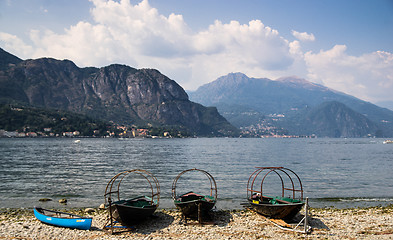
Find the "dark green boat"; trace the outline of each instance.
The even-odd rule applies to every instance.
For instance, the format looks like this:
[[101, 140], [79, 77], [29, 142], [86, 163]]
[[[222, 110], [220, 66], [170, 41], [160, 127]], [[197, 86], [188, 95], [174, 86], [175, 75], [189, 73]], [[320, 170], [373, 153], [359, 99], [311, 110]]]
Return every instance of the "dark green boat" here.
[[[290, 220], [301, 210], [305, 203], [303, 200], [303, 188], [300, 179], [296, 173], [289, 169], [281, 167], [260, 167], [250, 175], [247, 187], [247, 198], [253, 210], [258, 213], [269, 218], [278, 219]], [[281, 181], [281, 190], [282, 196], [274, 197], [263, 195], [263, 184], [268, 174], [273, 173], [277, 175]], [[260, 185], [256, 186], [254, 182], [261, 180]], [[291, 197], [284, 197], [288, 192]], [[294, 181], [295, 178], [298, 181]], [[264, 175], [260, 173], [265, 173]]]
[[[119, 223], [127, 228], [135, 224], [137, 224], [145, 220], [155, 212], [159, 205], [160, 193], [160, 187], [156, 178], [148, 171], [140, 169], [131, 170], [122, 172], [114, 176], [108, 183], [105, 192], [105, 201], [108, 211], [109, 219], [104, 228], [111, 230], [112, 234], [117, 229], [122, 229], [118, 224]], [[143, 196], [133, 197], [125, 199], [121, 199], [120, 186], [125, 184], [121, 182], [131, 175], [132, 175], [131, 182], [131, 186], [140, 187], [139, 182], [135, 182], [132, 180], [138, 181], [142, 180], [147, 182], [149, 187], [145, 190], [151, 195], [147, 196]], [[131, 196], [138, 191], [131, 189], [126, 189], [131, 191]]]
[[126, 226], [130, 226], [144, 220], [150, 216], [155, 212], [158, 207], [158, 203], [149, 197], [145, 196], [141, 196], [127, 200], [123, 200], [117, 201], [112, 203], [110, 208], [113, 216], [117, 221]]
[[192, 218], [198, 218], [198, 212], [202, 212], [201, 211], [205, 213], [213, 208], [216, 203], [216, 199], [212, 196], [208, 195], [201, 195], [193, 192], [189, 192], [180, 196], [176, 199], [174, 201], [175, 206], [186, 216]]
[[[193, 169], [185, 170], [178, 175], [175, 179], [172, 186], [172, 195], [174, 202], [175, 206], [182, 212], [184, 218], [188, 218], [197, 219], [201, 224], [204, 220], [205, 217], [209, 215], [209, 211], [214, 207], [217, 201], [217, 188], [216, 183], [212, 175], [207, 172], [203, 170], [197, 169]], [[192, 191], [186, 193], [179, 196], [176, 195], [176, 188], [177, 182], [181, 176], [186, 173], [191, 171], [198, 171], [206, 175], [210, 182], [210, 190], [209, 194], [204, 194], [206, 195], [196, 193]]]
[[249, 199], [249, 202], [254, 210], [262, 215], [275, 219], [281, 219], [290, 220], [301, 210], [305, 203], [299, 200], [295, 199], [279, 197], [273, 197], [265, 196], [261, 197], [257, 196], [254, 196]]

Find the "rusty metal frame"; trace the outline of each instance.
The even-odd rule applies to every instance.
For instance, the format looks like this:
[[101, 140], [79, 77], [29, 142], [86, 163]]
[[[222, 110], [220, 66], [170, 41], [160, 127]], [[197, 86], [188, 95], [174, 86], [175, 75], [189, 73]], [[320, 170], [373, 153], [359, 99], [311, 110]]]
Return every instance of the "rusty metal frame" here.
[[173, 200], [177, 200], [176, 189], [177, 182], [182, 175], [188, 172], [194, 171], [198, 171], [201, 172], [206, 175], [210, 182], [210, 196], [213, 196], [213, 191], [215, 200], [217, 200], [217, 185], [215, 180], [211, 174], [204, 170], [193, 168], [194, 169], [190, 169], [182, 171], [174, 180], [172, 186], [172, 196]]
[[[129, 170], [121, 172], [112, 177], [108, 183], [106, 187], [104, 196], [105, 198], [105, 206], [109, 205], [108, 206], [109, 219], [108, 222], [110, 222], [111, 233], [113, 234], [114, 225], [114, 218], [112, 215], [112, 211], [110, 210], [112, 206], [113, 199], [112, 198], [112, 194], [117, 195], [117, 201], [120, 201], [120, 188], [121, 184], [125, 177], [132, 173], [134, 173], [144, 177], [150, 186], [151, 192], [151, 204], [153, 204], [156, 197], [157, 206], [159, 206], [160, 194], [160, 186], [158, 181], [154, 175], [147, 171], [142, 169], [132, 169], [134, 170]], [[120, 179], [116, 186], [114, 187], [116, 180]]]
[[[292, 198], [295, 199], [296, 197], [296, 193], [300, 191], [300, 200], [303, 200], [303, 187], [300, 179], [298, 175], [293, 171], [287, 168], [281, 167], [257, 167], [257, 168], [250, 176], [247, 185], [247, 198], [250, 198], [254, 193], [258, 193], [262, 196], [263, 194], [263, 185], [264, 181], [267, 176], [268, 175], [273, 172], [278, 175], [279, 179], [280, 177], [282, 191], [281, 193], [282, 197], [285, 197], [285, 191], [291, 191], [292, 193]], [[256, 190], [254, 187], [255, 180], [257, 179], [258, 175], [265, 171], [266, 172], [261, 181], [260, 188], [260, 190]], [[291, 183], [291, 187], [286, 187], [284, 181], [282, 174], [287, 177], [290, 181]], [[291, 174], [296, 177], [298, 183], [300, 188], [296, 189], [295, 186], [294, 181], [290, 174]]]

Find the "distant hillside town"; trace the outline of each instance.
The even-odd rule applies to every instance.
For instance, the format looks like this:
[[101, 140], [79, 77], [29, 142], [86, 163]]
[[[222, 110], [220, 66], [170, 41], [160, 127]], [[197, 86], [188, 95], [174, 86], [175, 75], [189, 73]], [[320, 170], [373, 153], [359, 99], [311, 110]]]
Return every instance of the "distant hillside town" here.
[[150, 125], [143, 127], [119, 125], [112, 122], [106, 122], [93, 119], [80, 114], [61, 111], [48, 110], [39, 108], [23, 107], [17, 107], [9, 105], [0, 105], [0, 137], [30, 138], [39, 137], [118, 137], [131, 138], [166, 137], [186, 137], [190, 135], [185, 131], [180, 131], [176, 129], [169, 129], [161, 127], [154, 127]]
[[7, 131], [0, 129], [0, 137], [9, 138], [24, 138], [47, 137], [71, 137], [69, 138], [76, 137], [108, 137], [131, 138], [149, 138], [162, 137], [166, 138], [179, 137], [185, 137], [178, 133], [173, 137], [170, 132], [166, 131], [160, 132], [162, 131], [157, 130], [141, 129], [129, 128], [125, 126], [116, 126], [116, 131], [106, 131], [104, 134], [97, 130], [92, 131], [91, 135], [83, 135], [78, 131], [68, 132], [54, 133], [51, 128], [46, 128], [42, 131], [37, 131], [37, 132], [25, 130], [20, 132], [18, 131]]

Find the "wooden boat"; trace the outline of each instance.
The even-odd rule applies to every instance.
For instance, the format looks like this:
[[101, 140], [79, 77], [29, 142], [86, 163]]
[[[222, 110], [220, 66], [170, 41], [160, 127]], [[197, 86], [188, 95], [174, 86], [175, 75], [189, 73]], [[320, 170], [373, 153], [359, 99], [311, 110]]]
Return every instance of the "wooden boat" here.
[[[256, 212], [269, 218], [289, 220], [291, 219], [301, 210], [305, 203], [303, 201], [303, 188], [300, 179], [296, 173], [289, 169], [281, 167], [262, 167], [264, 168], [259, 168], [250, 175], [247, 187], [247, 197], [252, 209]], [[274, 197], [263, 195], [263, 183], [269, 173], [276, 173], [281, 181], [281, 190], [282, 196], [278, 197]], [[263, 171], [266, 174], [262, 176], [261, 185], [256, 188], [255, 186], [255, 182]], [[290, 193], [291, 197], [284, 197], [288, 190]], [[294, 180], [291, 175], [297, 179], [297, 186], [295, 186]], [[296, 199], [296, 193], [301, 196]], [[290, 184], [290, 186], [285, 186], [286, 182]]]
[[[105, 192], [105, 203], [108, 208], [109, 219], [107, 223], [111, 224], [104, 226], [104, 229], [110, 229], [113, 234], [113, 230], [118, 228], [117, 223], [119, 223], [124, 226], [131, 226], [145, 220], [155, 212], [159, 205], [160, 189], [158, 181], [150, 172], [140, 169], [135, 169], [122, 172], [114, 176], [108, 183]], [[148, 196], [140, 196], [127, 199], [120, 199], [120, 186], [125, 178], [131, 174], [134, 174], [134, 178], [136, 176], [148, 182], [150, 189], [146, 190], [151, 194]]]
[[[175, 206], [181, 211], [184, 217], [197, 219], [201, 224], [203, 221], [203, 217], [208, 215], [208, 213], [215, 205], [217, 201], [217, 188], [216, 183], [212, 175], [207, 172], [203, 170], [197, 169], [193, 169], [185, 170], [178, 175], [175, 179], [172, 186], [172, 195], [174, 202]], [[192, 191], [186, 193], [179, 196], [176, 195], [176, 188], [177, 182], [182, 175], [186, 173], [192, 171], [197, 171], [202, 173], [206, 175], [210, 182], [210, 192], [204, 195], [196, 193]]]
[[205, 212], [211, 210], [214, 206], [216, 202], [216, 200], [213, 196], [207, 195], [201, 195], [193, 192], [189, 192], [180, 196], [176, 199], [174, 201], [176, 207], [181, 210], [181, 211], [185, 216], [193, 218], [198, 218], [198, 212]]
[[38, 207], [34, 207], [34, 214], [37, 219], [44, 223], [56, 226], [76, 229], [89, 230], [91, 226], [92, 222], [92, 218], [90, 217], [85, 217], [68, 213], [56, 211], [45, 209]]
[[286, 219], [290, 220], [301, 210], [304, 205], [304, 202], [295, 199], [278, 197], [261, 196], [253, 196], [249, 201], [253, 209], [260, 214], [274, 219]]
[[114, 202], [111, 205], [112, 216], [123, 225], [130, 226], [134, 224], [144, 220], [150, 216], [155, 212], [158, 207], [157, 201], [152, 201], [152, 199], [146, 196], [140, 196], [135, 198], [127, 200], [122, 200]]

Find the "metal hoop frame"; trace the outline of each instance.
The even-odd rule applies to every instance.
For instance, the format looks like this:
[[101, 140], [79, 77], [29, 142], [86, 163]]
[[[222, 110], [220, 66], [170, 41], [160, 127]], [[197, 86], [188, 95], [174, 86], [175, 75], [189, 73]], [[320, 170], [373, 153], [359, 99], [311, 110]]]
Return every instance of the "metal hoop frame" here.
[[[255, 193], [259, 193], [263, 196], [263, 185], [264, 181], [267, 176], [268, 175], [273, 172], [278, 175], [281, 181], [282, 193], [282, 197], [285, 197], [285, 191], [291, 191], [292, 193], [292, 198], [295, 199], [296, 197], [296, 193], [300, 193], [300, 200], [303, 200], [303, 187], [300, 179], [298, 175], [293, 171], [287, 168], [281, 167], [257, 167], [257, 171], [256, 169], [250, 176], [247, 185], [247, 198], [249, 198]], [[256, 190], [254, 187], [255, 180], [257, 179], [258, 175], [262, 173], [263, 171], [267, 172], [263, 177], [261, 182], [260, 189], [261, 190]], [[282, 174], [287, 177], [290, 181], [291, 183], [291, 187], [286, 187], [284, 181]], [[300, 187], [296, 189], [295, 186], [294, 181], [290, 174], [291, 174], [296, 177], [296, 179]]]
[[[131, 173], [134, 173], [139, 175], [145, 178], [149, 184], [150, 185], [151, 193], [151, 200], [153, 204], [155, 197], [157, 202], [157, 206], [159, 205], [160, 193], [160, 188], [159, 183], [155, 176], [153, 175], [149, 172], [145, 170], [139, 169], [135, 169], [133, 170], [124, 171], [120, 173], [119, 173], [113, 177], [111, 179], [108, 183], [105, 190], [105, 204], [111, 204], [113, 200], [112, 199], [112, 194], [117, 194], [117, 198], [119, 202], [120, 200], [120, 186], [124, 178]], [[118, 178], [120, 180], [117, 185], [117, 188], [113, 190], [114, 184]]]
[[209, 180], [210, 184], [210, 194], [212, 197], [214, 192], [214, 197], [216, 201], [217, 199], [217, 187], [216, 182], [212, 175], [209, 173], [207, 171], [194, 168], [192, 169], [190, 169], [182, 171], [174, 180], [172, 186], [172, 197], [175, 201], [177, 199], [176, 190], [176, 188], [177, 182], [182, 175], [188, 172], [194, 171], [198, 171], [206, 175]]

